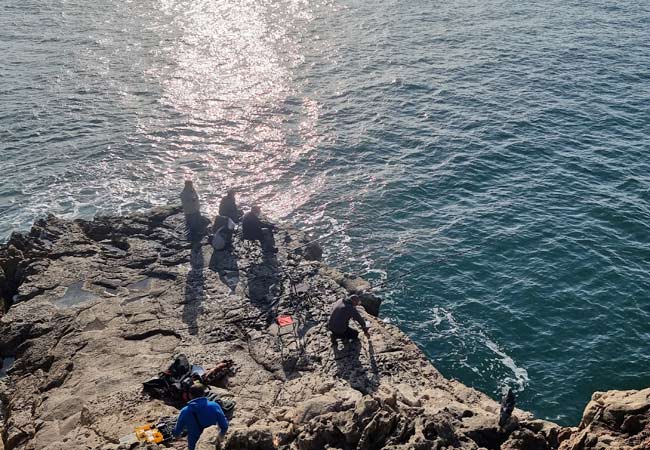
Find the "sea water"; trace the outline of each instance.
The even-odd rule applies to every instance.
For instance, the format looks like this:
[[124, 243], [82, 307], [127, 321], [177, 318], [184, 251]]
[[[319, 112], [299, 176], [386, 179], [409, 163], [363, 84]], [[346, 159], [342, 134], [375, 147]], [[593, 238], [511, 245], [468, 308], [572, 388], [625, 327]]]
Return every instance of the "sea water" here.
[[328, 262], [369, 277], [386, 299], [381, 315], [411, 336], [441, 372], [496, 397], [508, 386], [516, 389], [520, 407], [564, 424], [575, 424], [594, 390], [648, 387], [650, 320], [650, 246], [648, 239], [650, 212], [650, 6], [647, 2], [468, 0], [455, 1], [263, 0], [4, 0], [0, 6], [0, 237], [5, 241], [13, 230], [27, 230], [33, 220], [51, 211], [65, 217], [91, 217], [97, 213], [124, 213], [176, 202], [185, 177], [194, 178], [207, 214], [211, 214], [227, 186], [236, 188], [242, 204], [259, 203], [270, 217], [303, 227], [317, 237], [340, 229], [322, 242]]

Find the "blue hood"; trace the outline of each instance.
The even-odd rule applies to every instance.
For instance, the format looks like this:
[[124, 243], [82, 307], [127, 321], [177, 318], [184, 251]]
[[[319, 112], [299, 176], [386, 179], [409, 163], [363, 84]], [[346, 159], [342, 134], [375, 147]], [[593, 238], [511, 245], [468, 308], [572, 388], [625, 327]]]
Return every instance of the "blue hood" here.
[[200, 397], [202, 398], [198, 398], [194, 399], [187, 403], [186, 407], [193, 410], [197, 410], [205, 408], [207, 405], [208, 399], [205, 397]]

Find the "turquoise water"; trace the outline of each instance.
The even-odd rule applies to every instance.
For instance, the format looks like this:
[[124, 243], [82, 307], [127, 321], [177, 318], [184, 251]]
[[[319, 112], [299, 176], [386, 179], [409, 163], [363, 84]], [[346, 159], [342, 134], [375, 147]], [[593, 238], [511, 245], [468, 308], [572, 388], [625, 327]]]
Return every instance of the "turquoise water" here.
[[496, 397], [506, 385], [517, 388], [520, 406], [563, 424], [576, 424], [593, 390], [639, 388], [650, 385], [647, 343], [650, 337], [650, 246], [648, 236], [650, 217], [650, 6], [642, 2], [394, 1], [142, 0], [138, 1], [6, 0], [0, 6], [0, 155], [0, 239], [49, 211], [68, 217], [91, 217], [97, 213], [123, 213], [176, 201], [184, 176], [194, 177], [209, 213], [226, 186], [238, 187], [242, 203], [260, 202], [271, 217], [303, 226], [319, 236], [342, 227], [346, 229], [324, 241], [328, 261], [384, 283], [384, 317], [410, 334], [442, 372]]

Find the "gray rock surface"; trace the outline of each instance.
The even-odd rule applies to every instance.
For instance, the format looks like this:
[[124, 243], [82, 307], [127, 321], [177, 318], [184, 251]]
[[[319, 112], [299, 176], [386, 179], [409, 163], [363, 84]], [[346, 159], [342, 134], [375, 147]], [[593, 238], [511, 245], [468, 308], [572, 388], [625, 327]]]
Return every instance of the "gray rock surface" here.
[[[122, 218], [100, 217], [92, 221], [67, 221], [51, 216], [37, 222], [28, 235], [15, 234], [0, 251], [0, 296], [14, 304], [0, 319], [0, 356], [16, 357], [8, 376], [0, 381], [0, 399], [3, 403], [0, 450], [118, 449], [118, 439], [143, 424], [179, 411], [142, 393], [142, 382], [165, 368], [176, 354], [184, 353], [194, 363], [209, 367], [226, 358], [234, 360], [238, 371], [229, 378], [222, 395], [237, 400], [236, 410], [227, 436], [219, 438], [216, 428], [205, 431], [198, 449], [459, 449], [554, 449], [572, 433], [551, 423], [533, 420], [532, 416], [516, 409], [513, 420], [504, 430], [498, 427], [499, 404], [483, 394], [442, 376], [400, 330], [377, 319], [380, 299], [364, 293], [365, 316], [371, 327], [371, 339], [332, 348], [325, 326], [331, 305], [342, 296], [367, 290], [367, 282], [323, 265], [318, 250], [291, 252], [309, 241], [297, 230], [281, 228], [276, 235], [278, 255], [264, 255], [256, 244], [242, 243], [236, 235], [234, 250], [215, 252], [206, 244], [191, 245], [183, 239], [183, 217], [178, 208], [163, 208]], [[290, 327], [279, 328], [274, 318], [287, 313], [296, 321], [295, 333]], [[175, 449], [187, 449], [184, 439], [172, 442]]]

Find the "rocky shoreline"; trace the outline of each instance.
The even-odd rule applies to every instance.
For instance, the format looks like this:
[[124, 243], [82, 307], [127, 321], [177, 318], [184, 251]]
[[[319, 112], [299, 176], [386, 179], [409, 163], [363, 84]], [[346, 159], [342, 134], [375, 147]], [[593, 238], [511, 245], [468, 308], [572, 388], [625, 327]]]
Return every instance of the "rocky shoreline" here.
[[[178, 208], [169, 207], [123, 217], [99, 217], [92, 221], [69, 221], [50, 216], [36, 222], [28, 234], [15, 233], [0, 249], [0, 309], [0, 357], [13, 362], [6, 375], [0, 372], [0, 450], [34, 450], [119, 449], [119, 438], [146, 422], [178, 413], [177, 409], [142, 393], [142, 382], [162, 370], [176, 354], [185, 353], [191, 361], [208, 367], [225, 358], [232, 359], [237, 369], [219, 394], [236, 401], [235, 413], [227, 437], [218, 441], [215, 430], [205, 431], [198, 449], [464, 449], [541, 450], [650, 449], [650, 390], [595, 393], [578, 428], [564, 428], [517, 409], [508, 425], [498, 427], [499, 404], [484, 394], [442, 376], [401, 331], [377, 318], [380, 299], [368, 294], [363, 298], [372, 338], [357, 345], [332, 348], [324, 326], [331, 304], [343, 295], [369, 287], [365, 281], [340, 272], [319, 262], [319, 248], [304, 245], [309, 241], [300, 231], [282, 227], [275, 236], [280, 251], [275, 256], [263, 255], [255, 245], [243, 245], [237, 238], [233, 251], [214, 252], [208, 244], [192, 246], [182, 239], [183, 217]], [[278, 327], [275, 318], [281, 314], [291, 315], [296, 323], [296, 335]], [[187, 449], [184, 439], [170, 444], [178, 450]]]

